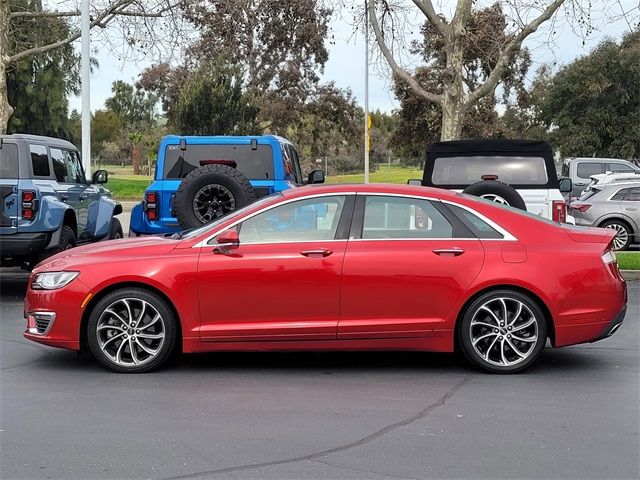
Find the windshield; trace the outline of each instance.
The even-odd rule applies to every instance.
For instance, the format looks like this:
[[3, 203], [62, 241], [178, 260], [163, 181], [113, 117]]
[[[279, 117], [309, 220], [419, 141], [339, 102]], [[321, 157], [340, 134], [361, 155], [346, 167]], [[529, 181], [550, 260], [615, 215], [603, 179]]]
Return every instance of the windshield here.
[[249, 179], [274, 179], [274, 168], [273, 153], [271, 145], [258, 144], [255, 150], [248, 144], [232, 144], [228, 145], [218, 144], [187, 144], [185, 150], [181, 150], [179, 145], [168, 145], [165, 150], [164, 170], [163, 174], [165, 179], [178, 179], [183, 178], [192, 171], [202, 166], [213, 164], [227, 165], [235, 168]]
[[497, 207], [508, 210], [514, 213], [534, 219], [540, 221], [544, 223], [555, 225], [559, 225], [559, 222], [555, 222], [544, 217], [540, 215], [538, 215], [510, 206], [468, 194], [458, 193], [457, 195], [461, 196], [468, 199], [482, 202], [488, 204], [492, 206]]
[[179, 232], [171, 235], [171, 238], [186, 239], [194, 238], [209, 230], [214, 229], [222, 223], [240, 216], [249, 210], [271, 202], [275, 198], [282, 197], [282, 193], [274, 193], [263, 198], [240, 209], [233, 211], [222, 217], [210, 223], [197, 227]]

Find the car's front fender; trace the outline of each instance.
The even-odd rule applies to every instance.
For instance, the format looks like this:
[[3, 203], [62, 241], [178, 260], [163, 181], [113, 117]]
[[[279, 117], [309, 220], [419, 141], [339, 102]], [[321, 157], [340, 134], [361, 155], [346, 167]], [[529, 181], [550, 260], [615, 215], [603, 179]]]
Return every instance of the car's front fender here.
[[109, 233], [112, 217], [122, 212], [122, 206], [117, 202], [107, 197], [100, 197], [98, 201], [92, 202], [88, 208], [88, 216], [87, 229], [94, 238], [106, 237]]

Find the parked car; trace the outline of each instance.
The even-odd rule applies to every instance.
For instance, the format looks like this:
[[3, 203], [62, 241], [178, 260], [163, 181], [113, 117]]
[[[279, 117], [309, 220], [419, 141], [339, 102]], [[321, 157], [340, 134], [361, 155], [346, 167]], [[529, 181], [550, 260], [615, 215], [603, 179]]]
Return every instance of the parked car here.
[[568, 199], [579, 197], [586, 188], [590, 182], [592, 175], [601, 174], [608, 172], [617, 173], [631, 173], [640, 172], [640, 167], [628, 161], [620, 159], [600, 158], [570, 158], [564, 160], [561, 175], [571, 178], [573, 187], [571, 192], [568, 196]]
[[119, 372], [146, 372], [162, 365], [176, 349], [184, 352], [270, 350], [412, 350], [450, 352], [459, 347], [473, 364], [490, 372], [511, 373], [528, 367], [540, 356], [548, 337], [555, 348], [605, 338], [618, 329], [626, 313], [627, 291], [610, 248], [615, 231], [562, 225], [526, 212], [475, 197], [439, 189], [394, 185], [336, 185], [292, 189], [269, 196], [204, 226], [172, 235], [133, 238], [58, 254], [32, 272], [25, 300], [27, 323], [26, 338], [42, 344], [76, 350], [89, 349], [102, 365]]
[[547, 142], [524, 140], [464, 140], [458, 141], [437, 142], [429, 146], [422, 180], [411, 180], [409, 184], [441, 188], [459, 191], [518, 208], [560, 222], [574, 223], [572, 218], [567, 216], [565, 199], [562, 193], [571, 191], [571, 180], [567, 178], [559, 180], [555, 168], [552, 148]]
[[590, 178], [591, 180], [586, 189], [582, 191], [580, 197], [587, 193], [592, 185], [600, 184], [632, 182], [640, 181], [640, 171], [632, 173], [609, 172], [602, 174], [592, 175]]
[[578, 200], [570, 203], [570, 210], [576, 219], [577, 225], [594, 226], [613, 229], [616, 233], [614, 244], [614, 250], [625, 250], [633, 243], [640, 242], [640, 186], [636, 181], [626, 183], [619, 183], [599, 184], [592, 186], [588, 192]]
[[132, 209], [130, 231], [132, 235], [167, 233], [173, 233], [211, 222], [266, 195], [309, 183], [324, 183], [324, 174], [323, 170], [313, 170], [305, 180], [302, 175], [298, 154], [293, 144], [284, 138], [272, 135], [259, 136], [167, 136], [161, 141], [158, 152], [154, 182], [146, 189], [144, 201]]
[[115, 216], [122, 212], [122, 206], [110, 198], [112, 193], [101, 185], [108, 181], [107, 171], [96, 170], [91, 183], [87, 182], [77, 149], [67, 141], [42, 136], [13, 134], [15, 135], [0, 135], [0, 200], [2, 201], [0, 231], [1, 266], [18, 266], [28, 270], [44, 258], [77, 245], [107, 239], [121, 238], [123, 234], [121, 224]]

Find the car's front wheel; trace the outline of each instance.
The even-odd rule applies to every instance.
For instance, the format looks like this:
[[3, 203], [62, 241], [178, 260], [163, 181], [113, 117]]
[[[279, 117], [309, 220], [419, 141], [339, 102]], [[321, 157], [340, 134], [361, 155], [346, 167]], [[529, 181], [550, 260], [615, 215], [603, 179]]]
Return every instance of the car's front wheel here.
[[124, 288], [108, 294], [97, 303], [90, 315], [87, 325], [87, 337], [90, 348], [96, 359], [106, 367], [117, 372], [128, 373], [138, 373], [151, 371], [159, 367], [167, 361], [174, 350], [177, 338], [175, 315], [164, 299], [153, 293], [139, 288]]
[[484, 294], [471, 303], [462, 317], [458, 331], [460, 346], [467, 359], [480, 368], [493, 373], [512, 373], [525, 369], [537, 360], [545, 346], [547, 335], [547, 327], [545, 317], [539, 306], [528, 296], [520, 292], [509, 290], [499, 290]]

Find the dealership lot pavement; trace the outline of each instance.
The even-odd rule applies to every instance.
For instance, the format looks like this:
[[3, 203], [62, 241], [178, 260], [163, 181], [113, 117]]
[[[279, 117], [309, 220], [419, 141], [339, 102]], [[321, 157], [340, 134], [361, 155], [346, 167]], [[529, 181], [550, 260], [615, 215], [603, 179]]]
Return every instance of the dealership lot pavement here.
[[640, 283], [629, 283], [630, 303], [625, 324], [613, 337], [598, 343], [545, 351], [540, 363], [524, 374], [509, 376], [488, 375], [469, 370], [452, 355], [409, 353], [210, 354], [184, 357], [160, 372], [144, 375], [117, 375], [71, 353], [39, 346], [23, 339], [22, 301], [27, 275], [4, 271], [0, 283], [0, 477], [5, 478], [81, 478], [222, 478], [334, 478], [357, 479], [414, 478], [638, 478], [640, 474], [639, 446], [640, 402]]

